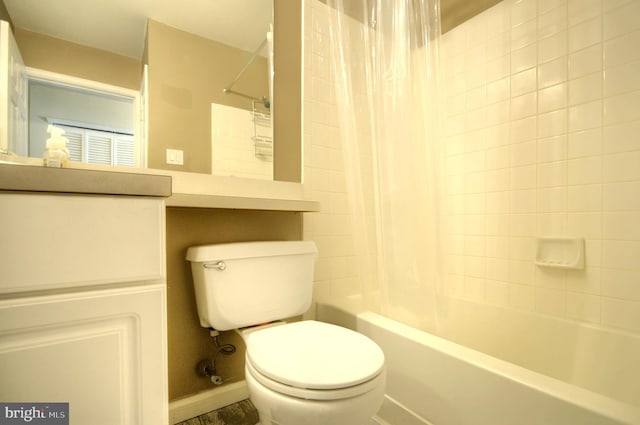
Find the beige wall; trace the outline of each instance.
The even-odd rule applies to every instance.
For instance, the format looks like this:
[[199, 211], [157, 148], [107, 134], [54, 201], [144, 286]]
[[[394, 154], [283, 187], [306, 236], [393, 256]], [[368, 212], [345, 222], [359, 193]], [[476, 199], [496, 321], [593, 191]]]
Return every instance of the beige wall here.
[[[197, 315], [193, 285], [189, 263], [184, 259], [188, 246], [226, 242], [260, 240], [302, 240], [302, 217], [300, 213], [285, 212], [207, 209], [167, 208], [167, 270], [169, 385], [169, 399], [173, 400], [206, 389], [212, 388], [213, 384], [207, 379], [196, 375], [195, 370], [197, 363], [211, 355], [213, 347], [213, 341], [207, 330], [200, 326]], [[220, 337], [221, 343], [234, 343], [239, 351], [231, 356], [219, 356], [218, 372], [228, 383], [244, 378], [244, 346], [241, 339], [233, 332], [223, 332]]]
[[[232, 81], [251, 57], [250, 53], [150, 20], [148, 24], [147, 45], [149, 72], [149, 152], [148, 163], [150, 168], [167, 169], [211, 174], [211, 102], [250, 110], [251, 100], [234, 95], [222, 93], [225, 86]], [[232, 89], [255, 97], [268, 96], [267, 70], [266, 59], [258, 57]], [[167, 148], [184, 150], [184, 166], [166, 165], [166, 152]]]
[[[252, 54], [150, 20], [148, 25], [146, 55], [149, 66], [149, 167], [211, 174], [211, 134], [210, 103], [216, 103], [249, 110], [252, 102], [236, 95], [224, 94], [223, 89], [237, 76]], [[300, 182], [301, 175], [301, 4], [275, 0], [275, 13], [274, 64], [275, 68], [274, 87], [274, 178], [278, 180]], [[269, 95], [266, 58], [258, 57], [234, 86], [234, 90], [258, 98]], [[166, 149], [184, 150], [184, 165], [177, 166], [166, 164]]]
[[13, 23], [4, 3], [4, 1], [0, 0], [0, 19], [9, 22], [10, 25], [13, 30]]
[[301, 175], [302, 141], [301, 137], [302, 125], [302, 93], [301, 89], [302, 75], [302, 1], [274, 0], [274, 7], [274, 64], [275, 68], [274, 87], [274, 180], [297, 182], [301, 182]]
[[142, 66], [141, 61], [101, 50], [77, 44], [15, 27], [14, 34], [24, 62], [27, 66], [95, 81], [136, 90], [140, 89]]
[[[154, 21], [149, 21], [143, 61], [149, 64], [149, 167], [211, 174], [211, 140], [210, 103], [217, 103], [247, 109], [251, 106], [250, 101], [237, 96], [223, 94], [222, 89], [233, 80], [249, 59], [251, 54], [176, 29]], [[275, 122], [274, 179], [284, 181], [301, 182], [301, 3], [275, 0], [275, 39], [274, 118]], [[137, 90], [140, 89], [142, 62], [137, 60], [54, 38], [15, 27], [14, 34], [26, 65], [32, 67]], [[257, 97], [268, 96], [266, 59], [258, 58], [233, 89]], [[180, 149], [184, 151], [184, 166], [166, 165], [166, 148]], [[6, 11], [0, 1], [0, 16]]]

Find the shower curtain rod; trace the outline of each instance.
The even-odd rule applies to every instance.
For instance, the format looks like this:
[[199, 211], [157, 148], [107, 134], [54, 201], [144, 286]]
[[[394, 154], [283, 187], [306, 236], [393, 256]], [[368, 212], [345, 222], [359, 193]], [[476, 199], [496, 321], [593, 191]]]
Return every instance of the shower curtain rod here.
[[247, 69], [253, 62], [257, 56], [267, 42], [267, 38], [265, 38], [254, 52], [249, 60], [237, 75], [223, 90], [223, 92], [228, 93], [228, 92], [235, 93], [231, 89], [235, 84], [241, 77]]
[[245, 98], [262, 103], [266, 108], [270, 108], [270, 103], [268, 99], [264, 96], [258, 98], [239, 92], [230, 89], [230, 88], [226, 88], [222, 91], [227, 94], [232, 94]]

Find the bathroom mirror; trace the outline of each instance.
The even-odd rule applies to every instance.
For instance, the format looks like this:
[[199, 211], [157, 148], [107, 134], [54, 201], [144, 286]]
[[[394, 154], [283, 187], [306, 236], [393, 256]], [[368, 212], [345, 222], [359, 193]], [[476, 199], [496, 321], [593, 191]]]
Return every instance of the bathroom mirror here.
[[[251, 100], [234, 94], [224, 94], [223, 89], [237, 77], [266, 37], [265, 25], [255, 23], [260, 19], [266, 22], [274, 21], [276, 37], [274, 49], [277, 53], [274, 65], [276, 72], [274, 96], [278, 99], [278, 85], [284, 86], [282, 101], [272, 99], [265, 70], [256, 71], [258, 61], [267, 62], [261, 55], [251, 64], [232, 87], [233, 91], [260, 99], [265, 96], [272, 107], [273, 115], [281, 117], [287, 127], [280, 131], [277, 119], [273, 125], [275, 139], [282, 138], [284, 148], [275, 150], [273, 161], [276, 167], [286, 171], [273, 173], [276, 180], [300, 181], [300, 81], [301, 7], [275, 0], [240, 0], [187, 0], [170, 11], [164, 6], [177, 3], [166, 0], [138, 0], [117, 4], [107, 12], [96, 5], [77, 0], [67, 0], [42, 4], [37, 0], [3, 0], [13, 23], [17, 41], [24, 58], [27, 66], [63, 73], [60, 68], [73, 69], [75, 60], [69, 60], [62, 66], [63, 57], [52, 58], [52, 50], [39, 45], [27, 45], [39, 37], [54, 37], [105, 51], [107, 40], [127, 46], [129, 50], [116, 52], [120, 58], [131, 59], [139, 75], [142, 61], [150, 64], [148, 93], [150, 101], [148, 159], [148, 167], [211, 174], [212, 104], [224, 103], [220, 99], [228, 100], [227, 105], [249, 111], [253, 106]], [[229, 36], [244, 40], [235, 59], [215, 58], [207, 42], [230, 46]], [[174, 42], [180, 39], [189, 43], [166, 53], [158, 49], [166, 35]], [[216, 78], [210, 70], [197, 68], [202, 61], [225, 66], [223, 75]], [[183, 165], [167, 164], [166, 149], [183, 152]], [[188, 87], [175, 79], [163, 80], [162, 71], [182, 72], [182, 79], [196, 84]], [[265, 89], [253, 90], [248, 78], [258, 72], [264, 80]], [[153, 61], [171, 54], [169, 65], [153, 67]], [[92, 64], [77, 64], [84, 71], [99, 62]], [[173, 34], [158, 35], [162, 26]], [[117, 32], [105, 37], [108, 29], [109, 25]], [[140, 90], [140, 85], [129, 84], [127, 88]], [[124, 30], [133, 22], [136, 29], [131, 31]], [[159, 107], [156, 102], [165, 102], [166, 109]], [[216, 31], [224, 36], [214, 41]], [[66, 32], [58, 33], [58, 28], [64, 28]], [[278, 151], [285, 156], [280, 161]], [[191, 75], [183, 73], [187, 68]], [[151, 18], [147, 27], [147, 17]]]

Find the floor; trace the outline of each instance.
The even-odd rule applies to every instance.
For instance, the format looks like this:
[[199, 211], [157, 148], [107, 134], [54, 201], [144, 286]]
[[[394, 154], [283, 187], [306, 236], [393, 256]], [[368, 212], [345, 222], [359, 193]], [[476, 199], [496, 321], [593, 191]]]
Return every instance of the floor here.
[[[253, 405], [249, 400], [245, 400], [182, 422], [175, 425], [254, 425], [258, 423], [258, 414]], [[385, 422], [380, 422], [371, 418], [370, 425], [379, 425], [381, 424], [390, 425]]]
[[252, 403], [248, 400], [245, 400], [219, 409], [182, 422], [175, 425], [254, 425], [258, 423], [258, 414]]

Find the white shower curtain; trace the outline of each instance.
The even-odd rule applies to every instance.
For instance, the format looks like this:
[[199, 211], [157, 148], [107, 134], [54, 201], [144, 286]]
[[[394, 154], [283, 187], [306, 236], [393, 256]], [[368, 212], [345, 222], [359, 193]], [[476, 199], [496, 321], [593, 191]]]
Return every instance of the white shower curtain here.
[[389, 317], [423, 329], [436, 330], [438, 320], [437, 299], [440, 293], [442, 276], [441, 195], [441, 161], [439, 144], [438, 45], [440, 29], [438, 0], [328, 0], [330, 8], [330, 28], [337, 103], [345, 163], [346, 180], [352, 214], [356, 254], [358, 258], [362, 292], [370, 307], [376, 308]]

